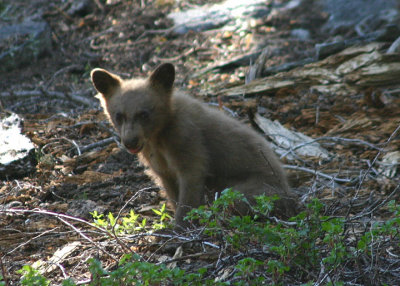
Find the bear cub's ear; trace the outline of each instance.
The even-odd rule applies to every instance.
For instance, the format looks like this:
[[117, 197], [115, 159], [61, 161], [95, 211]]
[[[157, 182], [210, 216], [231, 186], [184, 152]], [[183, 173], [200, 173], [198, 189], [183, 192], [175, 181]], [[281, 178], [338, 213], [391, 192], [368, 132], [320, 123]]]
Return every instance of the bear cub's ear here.
[[154, 70], [150, 76], [149, 81], [151, 85], [159, 88], [163, 88], [164, 90], [168, 92], [172, 91], [173, 85], [175, 78], [175, 70], [174, 66], [170, 63], [164, 63], [159, 66]]
[[94, 86], [99, 93], [103, 94], [105, 98], [111, 97], [115, 89], [119, 87], [121, 83], [121, 78], [103, 69], [98, 68], [91, 70], [91, 79], [93, 83]]

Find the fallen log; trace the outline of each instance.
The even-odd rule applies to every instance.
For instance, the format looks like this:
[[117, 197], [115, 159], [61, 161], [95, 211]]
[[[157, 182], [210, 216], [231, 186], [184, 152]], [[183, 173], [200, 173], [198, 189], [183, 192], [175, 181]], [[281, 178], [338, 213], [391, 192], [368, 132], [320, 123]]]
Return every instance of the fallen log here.
[[383, 43], [372, 43], [362, 46], [353, 46], [323, 60], [305, 65], [286, 72], [281, 72], [274, 75], [253, 80], [249, 84], [245, 84], [214, 92], [213, 94], [225, 96], [252, 96], [257, 95], [274, 94], [279, 90], [283, 88], [312, 88], [322, 92], [340, 93], [344, 94], [368, 87], [391, 86], [395, 86], [399, 84], [400, 70], [400, 55], [394, 54], [386, 54]]

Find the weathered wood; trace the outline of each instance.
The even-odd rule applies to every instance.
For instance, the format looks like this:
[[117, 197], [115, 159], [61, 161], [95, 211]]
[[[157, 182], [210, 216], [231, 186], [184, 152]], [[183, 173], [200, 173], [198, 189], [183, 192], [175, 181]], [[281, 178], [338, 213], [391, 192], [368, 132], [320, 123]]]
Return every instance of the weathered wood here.
[[268, 55], [269, 57], [270, 52], [268, 48], [265, 48], [257, 59], [254, 64], [251, 64], [246, 74], [245, 83], [247, 84], [254, 80], [254, 79], [259, 78], [263, 76], [263, 71]]
[[281, 65], [268, 67], [268, 68], [264, 70], [263, 74], [266, 76], [272, 75], [281, 72], [286, 72], [295, 68], [297, 68], [311, 63], [315, 61], [315, 59], [311, 58], [307, 58], [299, 61], [285, 63]]
[[255, 114], [254, 121], [263, 132], [272, 140], [273, 144], [272, 148], [282, 157], [285, 157], [290, 160], [294, 159], [293, 153], [297, 156], [308, 157], [312, 157], [327, 158], [330, 156], [329, 152], [320, 146], [320, 144], [311, 138], [299, 132], [289, 130], [283, 126], [277, 121], [272, 121], [266, 118], [259, 115], [260, 114]]
[[362, 46], [348, 48], [337, 54], [320, 61], [296, 68], [287, 72], [283, 72], [270, 76], [254, 80], [248, 84], [238, 86], [216, 92], [217, 95], [232, 96], [246, 96], [266, 94], [273, 94], [283, 88], [314, 88], [321, 91], [333, 93], [341, 89], [344, 94], [346, 90], [352, 92], [362, 87], [370, 86], [395, 85], [399, 84], [400, 72], [400, 56], [396, 54], [384, 54], [382, 43], [370, 43], [370, 44]]
[[217, 70], [222, 71], [236, 68], [242, 66], [246, 66], [253, 62], [257, 60], [261, 53], [261, 51], [255, 51], [257, 52], [252, 52], [234, 57], [230, 60], [224, 62], [220, 62], [210, 67], [208, 67], [194, 74], [193, 73], [193, 77], [196, 77], [211, 71]]

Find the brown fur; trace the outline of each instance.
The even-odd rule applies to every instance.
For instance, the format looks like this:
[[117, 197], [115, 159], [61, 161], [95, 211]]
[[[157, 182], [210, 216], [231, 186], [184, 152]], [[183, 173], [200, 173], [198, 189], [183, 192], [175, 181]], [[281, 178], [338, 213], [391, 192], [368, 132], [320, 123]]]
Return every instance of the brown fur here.
[[[197, 207], [214, 198], [215, 193], [229, 187], [241, 192], [251, 201], [253, 196], [261, 194], [271, 195], [278, 194], [282, 199], [276, 203], [276, 212], [286, 217], [294, 214], [295, 206], [294, 194], [290, 193], [285, 174], [279, 162], [263, 137], [246, 126], [190, 97], [173, 91], [175, 71], [171, 64], [163, 64], [155, 70], [148, 79], [130, 80], [123, 80], [117, 76], [101, 69], [94, 69], [91, 74], [93, 83], [98, 92], [98, 96], [106, 113], [120, 135], [123, 145], [133, 153], [139, 153], [140, 160], [151, 169], [160, 180], [169, 197], [176, 205], [175, 219], [178, 225], [183, 226], [185, 213], [192, 207]], [[243, 205], [238, 207], [240, 212], [244, 212], [246, 209]]]

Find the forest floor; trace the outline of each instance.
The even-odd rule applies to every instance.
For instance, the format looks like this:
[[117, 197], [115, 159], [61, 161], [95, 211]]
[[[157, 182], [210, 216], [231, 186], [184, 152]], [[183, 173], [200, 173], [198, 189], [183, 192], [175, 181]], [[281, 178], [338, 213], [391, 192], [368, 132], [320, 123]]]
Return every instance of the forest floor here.
[[[0, 249], [2, 274], [10, 285], [17, 285], [20, 277], [16, 272], [24, 265], [47, 260], [59, 249], [78, 241], [63, 260], [45, 273], [54, 285], [67, 276], [77, 281], [85, 281], [90, 278], [86, 262], [89, 257], [98, 257], [108, 269], [116, 266], [113, 258], [121, 256], [127, 250], [114, 240], [106, 238], [75, 217], [92, 223], [92, 212], [127, 215], [132, 208], [150, 223], [158, 218], [151, 209], [159, 209], [166, 201], [164, 194], [147, 176], [135, 157], [120, 148], [113, 131], [94, 96], [96, 92], [90, 81], [90, 69], [101, 67], [117, 73], [123, 78], [147, 76], [159, 63], [172, 62], [177, 70], [176, 87], [208, 103], [228, 110], [242, 121], [262, 130], [258, 117], [277, 121], [289, 130], [297, 131], [315, 139], [328, 154], [325, 158], [295, 155], [297, 147], [291, 146], [281, 158], [287, 168], [293, 191], [297, 193], [302, 204], [318, 197], [325, 205], [326, 216], [355, 216], [365, 210], [371, 210], [369, 220], [384, 221], [389, 214], [385, 203], [390, 199], [399, 200], [399, 176], [397, 172], [400, 144], [400, 82], [385, 80], [390, 73], [398, 77], [397, 67], [385, 74], [384, 79], [376, 77], [363, 81], [370, 74], [358, 72], [378, 63], [398, 63], [398, 57], [387, 58], [385, 51], [393, 41], [378, 40], [347, 45], [358, 52], [335, 53], [328, 57], [312, 62], [306, 79], [301, 65], [296, 69], [286, 69], [279, 75], [270, 68], [315, 57], [315, 44], [338, 40], [350, 40], [357, 37], [354, 29], [332, 32], [321, 29], [329, 16], [313, 1], [305, 1], [293, 8], [287, 7], [288, 1], [267, 1], [270, 12], [264, 17], [244, 20], [228, 29], [224, 26], [198, 32], [192, 31], [179, 35], [173, 31], [173, 21], [166, 16], [173, 11], [182, 11], [211, 1], [131, 1], [125, 0], [95, 1], [29, 1], [10, 1], [14, 18], [42, 17], [52, 29], [52, 48], [31, 64], [0, 73], [0, 111], [3, 117], [13, 111], [24, 118], [23, 131], [35, 144], [34, 171], [23, 177], [0, 180]], [[156, 263], [174, 255], [177, 247], [168, 247], [168, 243], [141, 238], [126, 244]], [[362, 54], [381, 62], [367, 61], [356, 70], [328, 79], [329, 71]], [[188, 259], [179, 260], [177, 265], [186, 268], [212, 263], [219, 255], [194, 256], [200, 249], [184, 249]], [[244, 86], [250, 63], [254, 63], [266, 47], [267, 52], [260, 78]], [[251, 89], [265, 80], [286, 83], [282, 86], [268, 87], [256, 91]], [[74, 2], [91, 2], [86, 10], [71, 11]], [[390, 251], [400, 256], [397, 244]], [[323, 69], [325, 73], [311, 73]]]

